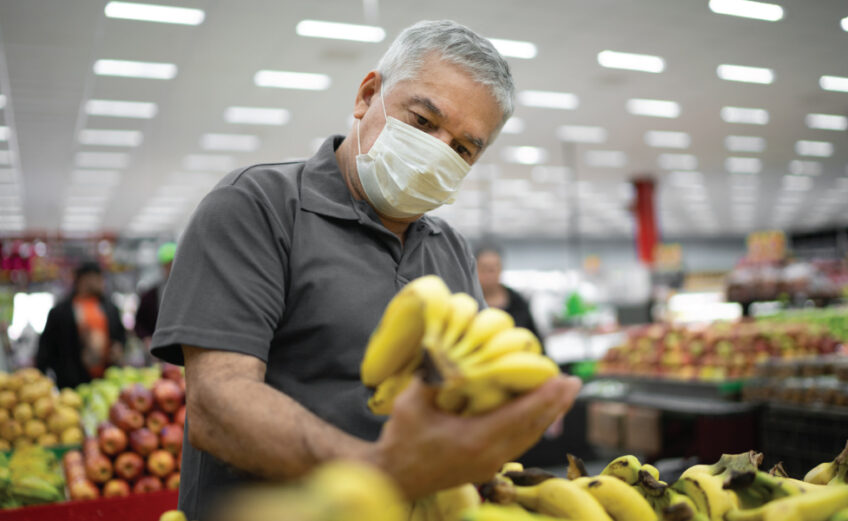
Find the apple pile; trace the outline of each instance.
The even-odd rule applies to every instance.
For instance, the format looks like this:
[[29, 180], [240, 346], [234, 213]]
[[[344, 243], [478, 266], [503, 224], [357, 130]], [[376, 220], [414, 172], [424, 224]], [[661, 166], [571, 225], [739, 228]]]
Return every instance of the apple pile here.
[[134, 384], [122, 390], [118, 401], [111, 406], [108, 420], [98, 426], [96, 436], [86, 438], [81, 451], [66, 453], [64, 464], [69, 492], [72, 499], [91, 499], [99, 497], [118, 497], [167, 489], [178, 490], [185, 415], [185, 382], [179, 369], [174, 366], [164, 366], [162, 378], [154, 383], [151, 390], [140, 384]]
[[12, 448], [21, 448], [32, 445], [47, 447], [59, 445], [77, 445], [82, 442], [83, 432], [80, 423], [80, 410], [83, 400], [72, 390], [67, 388], [57, 393], [53, 381], [34, 368], [24, 368], [11, 373], [0, 372], [0, 450], [6, 451]]
[[689, 327], [664, 324], [652, 324], [631, 330], [625, 344], [610, 349], [598, 363], [598, 375], [630, 375], [668, 378], [682, 380], [719, 381], [754, 377], [757, 365], [773, 358], [789, 359], [830, 354], [838, 349], [839, 343], [825, 328], [809, 324], [791, 323], [739, 322], [719, 322], [707, 326]]

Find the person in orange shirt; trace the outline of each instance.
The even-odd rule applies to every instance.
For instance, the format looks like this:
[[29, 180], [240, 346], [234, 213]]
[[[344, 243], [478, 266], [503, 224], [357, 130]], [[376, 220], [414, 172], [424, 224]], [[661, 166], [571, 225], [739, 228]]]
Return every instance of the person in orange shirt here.
[[76, 268], [72, 292], [67, 298], [59, 302], [49, 313], [44, 330], [40, 338], [36, 364], [41, 371], [53, 375], [58, 387], [74, 387], [95, 378], [102, 377], [106, 367], [118, 363], [121, 357], [126, 336], [118, 309], [104, 295], [105, 281], [99, 264], [87, 262]]

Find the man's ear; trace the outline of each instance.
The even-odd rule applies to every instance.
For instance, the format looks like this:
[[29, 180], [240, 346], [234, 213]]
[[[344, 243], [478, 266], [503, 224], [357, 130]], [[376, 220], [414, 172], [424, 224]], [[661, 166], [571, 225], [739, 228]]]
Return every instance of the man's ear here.
[[357, 92], [353, 115], [357, 119], [361, 119], [367, 111], [371, 104], [374, 96], [380, 91], [381, 79], [380, 73], [373, 69], [366, 76], [361, 83]]

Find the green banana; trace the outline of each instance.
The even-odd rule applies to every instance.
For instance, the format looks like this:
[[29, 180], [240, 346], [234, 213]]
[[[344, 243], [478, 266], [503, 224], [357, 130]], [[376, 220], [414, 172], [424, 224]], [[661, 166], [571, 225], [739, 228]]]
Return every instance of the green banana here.
[[734, 510], [727, 513], [725, 521], [827, 521], [829, 517], [848, 507], [848, 486], [842, 485], [835, 485], [815, 490], [809, 492], [781, 498], [767, 503], [757, 508]]
[[733, 492], [723, 489], [723, 481], [721, 477], [703, 472], [693, 472], [683, 476], [672, 485], [672, 489], [689, 497], [695, 505], [698, 512], [702, 513], [711, 521], [722, 521], [725, 514], [739, 506], [739, 500]]
[[826, 521], [848, 521], [848, 506], [838, 511], [829, 517]]
[[16, 498], [23, 504], [36, 504], [60, 501], [64, 499], [64, 494], [58, 490], [55, 486], [46, 480], [40, 477], [31, 475], [27, 475], [17, 479], [13, 480], [8, 490], [9, 495]]
[[846, 445], [840, 453], [831, 462], [824, 462], [817, 465], [806, 474], [803, 481], [815, 484], [844, 484], [846, 481], [846, 472], [848, 472], [848, 441]]
[[641, 462], [634, 455], [625, 455], [617, 458], [608, 463], [605, 468], [601, 471], [600, 475], [613, 476], [623, 481], [629, 485], [634, 485], [638, 480], [638, 473], [642, 466]]

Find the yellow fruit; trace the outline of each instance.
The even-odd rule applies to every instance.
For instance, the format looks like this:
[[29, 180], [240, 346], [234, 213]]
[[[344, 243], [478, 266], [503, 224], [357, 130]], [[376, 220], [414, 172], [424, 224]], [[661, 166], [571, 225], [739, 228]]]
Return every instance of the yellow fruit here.
[[185, 515], [182, 511], [176, 510], [171, 510], [164, 513], [160, 516], [159, 521], [188, 521]]
[[79, 425], [80, 421], [79, 413], [75, 410], [66, 406], [60, 406], [56, 408], [56, 410], [48, 419], [48, 427], [50, 431], [56, 434], [60, 434], [64, 431], [71, 427]]
[[80, 396], [76, 392], [69, 388], [65, 388], [60, 392], [59, 399], [60, 404], [77, 410], [81, 409], [83, 404]]
[[10, 376], [7, 382], [6, 387], [7, 389], [16, 393], [25, 383], [23, 379], [20, 374], [15, 373]]
[[33, 446], [33, 441], [28, 438], [21, 436], [15, 440], [12, 444], [16, 451]]
[[43, 447], [50, 447], [54, 446], [59, 445], [59, 440], [58, 436], [52, 433], [46, 433], [39, 436], [37, 440], [37, 444]]
[[21, 378], [24, 383], [31, 383], [36, 381], [42, 378], [43, 374], [39, 370], [35, 368], [22, 368], [15, 372], [15, 375]]
[[13, 409], [17, 402], [17, 396], [15, 392], [11, 390], [0, 391], [0, 408], [4, 409], [9, 410]]
[[28, 403], [20, 403], [15, 406], [13, 412], [13, 416], [19, 423], [23, 424], [33, 418], [33, 411], [31, 405]]
[[0, 424], [0, 437], [9, 442], [13, 442], [23, 434], [23, 429], [20, 423], [12, 418]]
[[60, 440], [62, 444], [69, 445], [78, 445], [82, 443], [84, 436], [82, 429], [78, 426], [74, 426], [66, 429], [61, 434]]
[[0, 371], [0, 390], [4, 390], [7, 388], [10, 375], [4, 371]]
[[33, 404], [33, 412], [35, 416], [40, 419], [44, 420], [48, 419], [51, 414], [54, 410], [54, 401], [52, 397], [46, 396], [37, 399]]
[[11, 415], [8, 409], [0, 409], [0, 423], [2, 423], [11, 418]]
[[0, 439], [0, 451], [7, 451], [11, 450], [11, 445], [8, 441], [4, 439]]
[[47, 429], [45, 424], [41, 421], [37, 419], [31, 419], [25, 423], [24, 430], [24, 434], [31, 439], [36, 440], [41, 436], [47, 433]]

